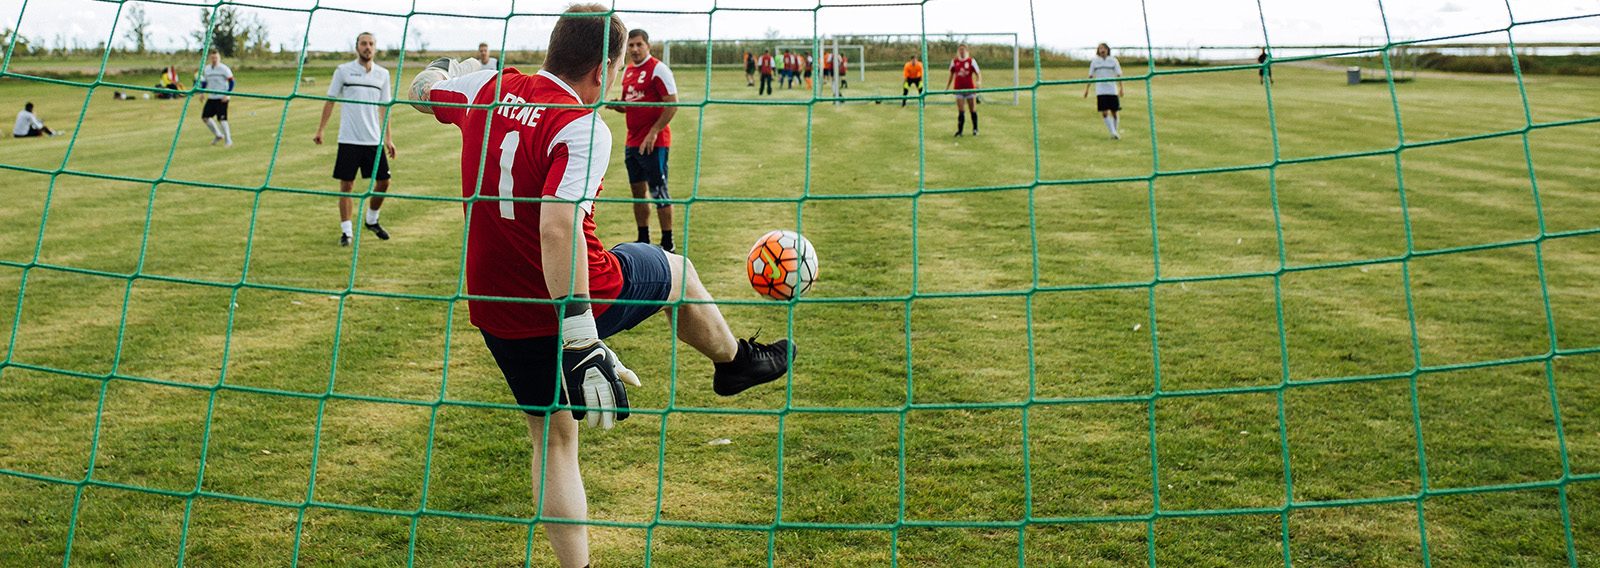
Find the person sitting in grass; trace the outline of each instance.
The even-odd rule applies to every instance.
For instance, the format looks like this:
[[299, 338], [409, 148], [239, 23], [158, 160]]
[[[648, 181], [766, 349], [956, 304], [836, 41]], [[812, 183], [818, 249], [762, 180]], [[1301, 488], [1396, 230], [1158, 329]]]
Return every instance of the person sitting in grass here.
[[54, 136], [56, 133], [47, 127], [33, 112], [34, 106], [32, 102], [27, 102], [24, 109], [18, 113], [13, 132], [14, 137], [21, 138], [25, 137]]

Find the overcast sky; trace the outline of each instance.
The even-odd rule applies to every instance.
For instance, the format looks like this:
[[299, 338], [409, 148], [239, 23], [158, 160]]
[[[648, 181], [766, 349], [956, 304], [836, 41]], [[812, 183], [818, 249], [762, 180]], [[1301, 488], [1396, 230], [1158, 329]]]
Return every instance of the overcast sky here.
[[[647, 28], [655, 39], [760, 38], [771, 30], [783, 37], [808, 37], [819, 34], [1014, 32], [1025, 46], [1034, 42], [1053, 48], [1079, 48], [1105, 41], [1117, 46], [1143, 46], [1146, 42], [1146, 17], [1150, 43], [1159, 46], [1240, 45], [1275, 44], [1382, 43], [1385, 17], [1395, 39], [1421, 39], [1507, 28], [1512, 21], [1504, 0], [1384, 0], [1381, 14], [1378, 0], [1258, 0], [1227, 0], [1145, 0], [1143, 12], [1138, 1], [1107, 0], [927, 0], [920, 6], [860, 6], [864, 4], [906, 4], [908, 0], [741, 0], [613, 0], [617, 10], [699, 12], [689, 14], [623, 13], [628, 26]], [[551, 16], [571, 2], [564, 0], [321, 0], [318, 12], [255, 8], [239, 9], [268, 23], [273, 43], [297, 46], [309, 32], [310, 50], [350, 49], [356, 31], [369, 30], [378, 35], [380, 46], [398, 46], [406, 35], [408, 48], [424, 43], [432, 50], [473, 49], [480, 40], [510, 49], [541, 48], [548, 36]], [[18, 28], [25, 37], [51, 46], [61, 39], [93, 45], [112, 36], [119, 4], [113, 0], [31, 0], [22, 14], [23, 0], [0, 0], [0, 27]], [[187, 0], [188, 6], [142, 2], [153, 24], [153, 45], [158, 48], [184, 47], [191, 32], [200, 26], [197, 7], [211, 2]], [[1559, 23], [1518, 25], [1513, 32], [1516, 42], [1600, 40], [1600, 16]], [[1600, 14], [1600, 0], [1511, 0], [1511, 9], [1518, 22]], [[304, 10], [318, 4], [317, 0], [244, 0], [252, 4]], [[1505, 32], [1462, 40], [1506, 42]], [[416, 15], [408, 23], [403, 15], [414, 10], [449, 15]], [[528, 15], [503, 19], [512, 12]], [[116, 42], [125, 42], [119, 27]]]

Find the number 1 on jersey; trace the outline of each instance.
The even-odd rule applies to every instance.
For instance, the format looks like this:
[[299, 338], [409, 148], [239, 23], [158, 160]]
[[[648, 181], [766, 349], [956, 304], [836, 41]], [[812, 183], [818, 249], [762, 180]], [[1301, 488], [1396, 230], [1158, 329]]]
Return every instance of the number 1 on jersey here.
[[515, 220], [515, 202], [510, 200], [513, 196], [514, 182], [512, 171], [516, 150], [520, 143], [520, 131], [512, 130], [505, 135], [499, 149], [500, 153], [499, 160], [500, 173], [498, 183], [498, 193], [500, 214], [502, 218]]

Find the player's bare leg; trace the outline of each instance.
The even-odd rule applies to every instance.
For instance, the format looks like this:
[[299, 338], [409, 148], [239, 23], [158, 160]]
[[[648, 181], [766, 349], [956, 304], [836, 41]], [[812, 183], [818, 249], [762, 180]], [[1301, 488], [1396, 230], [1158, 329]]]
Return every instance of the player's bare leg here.
[[[352, 198], [348, 197], [343, 197], [339, 199], [339, 208], [341, 224], [341, 233], [340, 242], [341, 246], [348, 246], [353, 236], [353, 231], [351, 221], [353, 216], [354, 202]], [[347, 195], [353, 192], [353, 180], [340, 180], [340, 192]]]
[[721, 363], [732, 361], [738, 350], [738, 342], [729, 328], [718, 307], [713, 303], [699, 303], [713, 301], [712, 297], [703, 285], [693, 264], [687, 258], [671, 253], [666, 253], [672, 280], [668, 301], [675, 302], [681, 299], [695, 300], [695, 303], [686, 303], [672, 309], [673, 317], [677, 320], [680, 338], [714, 362]]
[[690, 261], [679, 255], [666, 253], [673, 281], [667, 301], [675, 302], [682, 298], [695, 301], [670, 308], [681, 339], [714, 362], [713, 389], [719, 395], [730, 396], [755, 386], [776, 380], [788, 372], [794, 349], [786, 339], [764, 345], [752, 339], [736, 339]]
[[373, 232], [381, 240], [387, 240], [391, 237], [379, 222], [379, 212], [385, 199], [381, 196], [389, 190], [390, 180], [379, 180], [375, 182], [374, 190], [378, 195], [371, 196], [364, 221], [365, 227]]
[[[537, 503], [542, 517], [579, 521], [587, 520], [586, 496], [578, 461], [578, 421], [572, 420], [569, 411], [551, 413], [546, 429], [546, 417], [526, 415], [533, 450], [531, 463], [533, 495], [538, 498], [543, 487], [543, 503]], [[586, 526], [563, 523], [544, 523], [544, 529], [562, 568], [579, 568], [589, 564], [588, 530]]]
[[[640, 201], [634, 201], [633, 210], [638, 230], [637, 242], [650, 243], [649, 227], [650, 207], [648, 189], [648, 182], [643, 181], [630, 184], [633, 198]], [[663, 229], [670, 229], [670, 225], [664, 225]]]

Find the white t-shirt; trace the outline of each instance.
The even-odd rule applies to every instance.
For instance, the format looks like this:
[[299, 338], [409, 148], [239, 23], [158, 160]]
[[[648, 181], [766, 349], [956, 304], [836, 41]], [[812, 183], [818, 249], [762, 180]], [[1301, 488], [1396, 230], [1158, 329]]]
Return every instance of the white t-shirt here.
[[29, 134], [31, 129], [42, 129], [44, 125], [34, 114], [24, 109], [18, 113], [13, 132], [14, 136], [25, 136]]
[[224, 91], [224, 93], [208, 93], [208, 99], [217, 100], [228, 96], [225, 92], [231, 90], [229, 83], [233, 78], [233, 73], [227, 65], [220, 63], [214, 66], [208, 65], [202, 69], [202, 88], [219, 91]]
[[371, 146], [381, 145], [381, 121], [384, 104], [391, 102], [390, 74], [386, 69], [373, 61], [370, 71], [355, 60], [340, 65], [334, 72], [327, 96], [342, 99], [341, 121], [338, 139], [338, 143]]
[[[1119, 62], [1114, 56], [1103, 58], [1097, 56], [1091, 59], [1089, 77], [1098, 79], [1122, 77], [1122, 69]], [[1118, 95], [1117, 82], [1107, 81], [1096, 82], [1096, 95]]]

